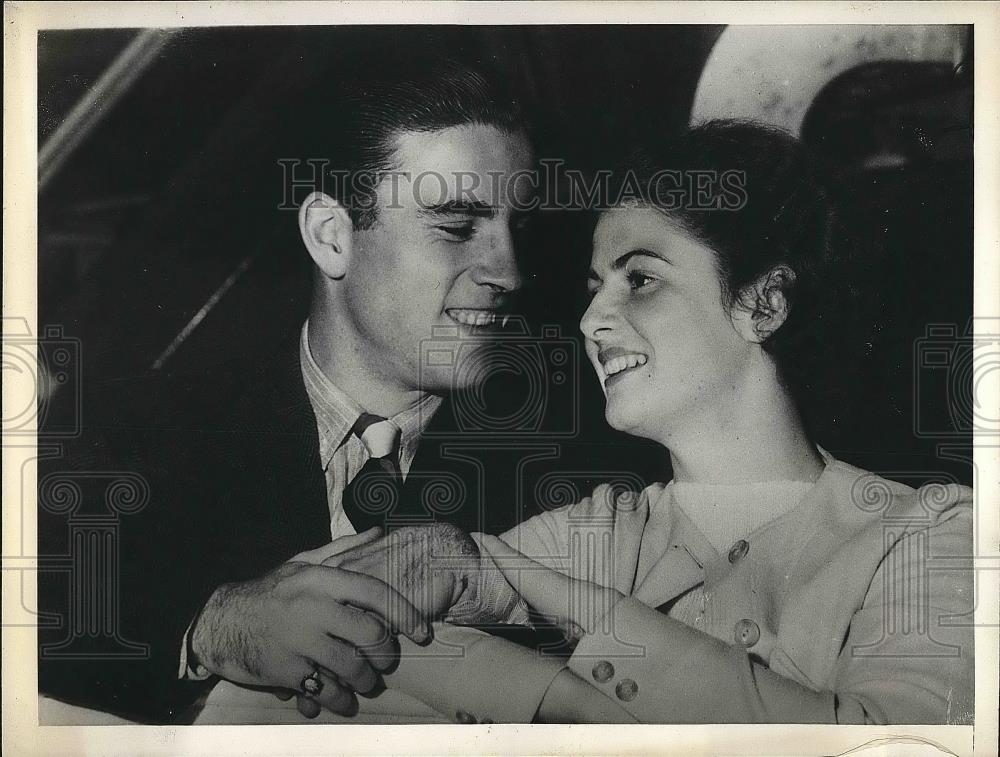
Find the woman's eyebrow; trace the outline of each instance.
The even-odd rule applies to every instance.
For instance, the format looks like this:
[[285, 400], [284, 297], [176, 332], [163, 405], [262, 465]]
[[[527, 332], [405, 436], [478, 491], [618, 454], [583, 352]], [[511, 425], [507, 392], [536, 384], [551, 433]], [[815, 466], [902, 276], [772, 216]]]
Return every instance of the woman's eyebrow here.
[[644, 248], [636, 248], [625, 253], [613, 261], [611, 265], [611, 270], [619, 270], [623, 269], [631, 258], [639, 256], [650, 257], [669, 264], [673, 263], [661, 254]]
[[[625, 253], [620, 256], [611, 263], [610, 270], [615, 271], [624, 269], [630, 259], [639, 256], [650, 257], [672, 265], [671, 261], [661, 254], [644, 248], [636, 248]], [[591, 268], [588, 273], [587, 278], [588, 282], [602, 283], [604, 281], [595, 269]]]

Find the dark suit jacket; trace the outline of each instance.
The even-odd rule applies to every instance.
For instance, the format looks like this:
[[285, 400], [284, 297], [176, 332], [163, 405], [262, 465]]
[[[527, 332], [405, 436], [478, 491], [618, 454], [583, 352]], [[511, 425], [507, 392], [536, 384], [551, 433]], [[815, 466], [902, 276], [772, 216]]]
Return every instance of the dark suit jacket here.
[[[220, 397], [205, 399], [206, 376], [175, 376], [151, 383], [142, 401], [153, 409], [136, 428], [116, 420], [109, 428], [89, 428], [66, 455], [39, 461], [39, 550], [44, 566], [39, 581], [40, 634], [39, 690], [70, 702], [154, 723], [177, 718], [204, 691], [206, 683], [177, 680], [180, 647], [186, 628], [219, 584], [255, 578], [301, 551], [321, 546], [330, 539], [325, 483], [319, 460], [315, 419], [300, 377], [297, 336], [244, 382], [249, 388], [233, 404]], [[416, 519], [453, 522], [467, 529], [499, 533], [536, 512], [539, 485], [559, 491], [555, 470], [587, 471], [594, 445], [579, 439], [554, 441], [532, 433], [513, 439], [467, 432], [459, 402], [447, 399], [427, 428], [409, 472], [402, 501], [438, 503], [417, 510]], [[577, 473], [567, 479], [583, 493], [593, 486], [593, 479]], [[180, 407], [197, 407], [196, 421], [176, 424]], [[79, 491], [75, 508], [65, 505], [66, 489]], [[608, 448], [599, 450], [606, 470]], [[114, 507], [118, 499], [132, 506]], [[104, 397], [95, 404], [117, 401]]]

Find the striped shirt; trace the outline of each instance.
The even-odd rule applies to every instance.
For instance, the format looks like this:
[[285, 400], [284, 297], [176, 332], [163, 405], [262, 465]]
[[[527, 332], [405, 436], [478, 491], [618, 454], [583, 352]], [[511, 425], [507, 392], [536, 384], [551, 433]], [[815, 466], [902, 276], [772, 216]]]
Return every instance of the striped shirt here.
[[[343, 510], [342, 503], [344, 489], [359, 472], [370, 456], [364, 443], [350, 431], [364, 410], [326, 377], [313, 357], [308, 345], [308, 320], [302, 327], [300, 343], [300, 363], [305, 388], [316, 419], [321, 463], [325, 476], [331, 523], [331, 538], [336, 538], [356, 532]], [[399, 469], [405, 479], [415, 456], [421, 435], [440, 406], [443, 397], [427, 393], [418, 402], [389, 418], [401, 429]]]

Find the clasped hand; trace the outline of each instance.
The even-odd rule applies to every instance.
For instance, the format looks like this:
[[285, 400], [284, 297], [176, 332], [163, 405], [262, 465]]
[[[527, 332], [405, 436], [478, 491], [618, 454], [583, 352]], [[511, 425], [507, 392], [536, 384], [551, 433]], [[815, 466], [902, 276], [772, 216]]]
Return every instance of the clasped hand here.
[[315, 673], [323, 686], [315, 697], [299, 697], [299, 708], [305, 716], [314, 717], [322, 707], [341, 714], [353, 714], [357, 708], [355, 693], [372, 694], [381, 690], [381, 673], [392, 669], [398, 658], [397, 634], [402, 633], [420, 645], [430, 640], [431, 632], [420, 611], [396, 590], [374, 576], [336, 565], [334, 559], [339, 553], [371, 543], [381, 535], [376, 528], [359, 535], [342, 538], [319, 550], [304, 553], [255, 580], [221, 585], [205, 605], [192, 632], [192, 650], [209, 672], [239, 684], [275, 689], [286, 699], [299, 690], [305, 677]]
[[[392, 670], [400, 654], [395, 637], [399, 632], [421, 645], [432, 637], [428, 621], [443, 618], [461, 598], [464, 607], [477, 602], [476, 593], [483, 564], [476, 543], [460, 529], [443, 524], [399, 529], [383, 539], [378, 529], [339, 539], [322, 548], [299, 555], [257, 580], [220, 586], [204, 608], [192, 634], [194, 652], [210, 672], [237, 683], [272, 689], [285, 700], [297, 694], [297, 707], [306, 717], [315, 717], [322, 707], [345, 716], [357, 711], [356, 694], [373, 695], [382, 690], [381, 673]], [[567, 636], [576, 637], [589, 630], [620, 594], [593, 584], [572, 579], [529, 560], [494, 537], [483, 537], [483, 545], [502, 573], [536, 611], [567, 630]], [[303, 678], [315, 672], [323, 686], [318, 694], [307, 696], [300, 694]]]
[[[447, 525], [404, 527], [381, 539], [379, 529], [372, 529], [357, 537], [343, 537], [322, 548], [298, 555], [292, 562], [316, 564], [322, 567], [368, 578], [367, 589], [383, 593], [389, 603], [403, 601], [428, 621], [441, 618], [474, 583], [474, 577], [479, 561], [478, 549], [470, 537], [456, 527]], [[345, 715], [345, 710], [334, 708], [320, 698], [297, 694], [298, 710], [308, 717], [316, 717], [321, 705]], [[392, 663], [398, 654], [398, 647], [394, 647]], [[391, 665], [379, 667], [382, 672], [388, 671]], [[295, 692], [286, 692], [284, 698], [290, 697]], [[368, 597], [373, 604], [376, 598]]]
[[[494, 597], [481, 596], [486, 585], [496, 587], [498, 582], [481, 580], [486, 572], [497, 572], [547, 621], [563, 629], [568, 638], [576, 640], [610, 618], [610, 610], [623, 595], [616, 591], [587, 581], [573, 579], [528, 558], [493, 536], [480, 536], [483, 556], [472, 538], [454, 526], [436, 525], [399, 529], [388, 536], [327, 555], [322, 549], [301, 557], [332, 566], [373, 576], [396, 589], [429, 620], [444, 618], [460, 601], [466, 617], [481, 625], [503, 620], [491, 614], [505, 604]], [[567, 669], [560, 672], [543, 698], [537, 717], [544, 722], [633, 722], [631, 715]], [[310, 698], [299, 696], [299, 711], [309, 713]]]

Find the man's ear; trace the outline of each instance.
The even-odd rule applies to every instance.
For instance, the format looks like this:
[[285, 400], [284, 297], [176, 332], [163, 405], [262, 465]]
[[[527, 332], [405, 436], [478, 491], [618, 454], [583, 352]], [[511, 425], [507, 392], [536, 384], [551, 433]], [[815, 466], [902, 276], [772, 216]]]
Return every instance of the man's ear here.
[[349, 215], [341, 204], [329, 196], [321, 192], [312, 192], [299, 207], [298, 222], [302, 240], [315, 264], [325, 276], [335, 279], [343, 278], [346, 273], [352, 250], [353, 225]]
[[734, 327], [747, 342], [762, 343], [777, 331], [786, 321], [791, 310], [791, 293], [796, 277], [794, 271], [786, 265], [778, 265], [739, 292], [733, 305], [732, 318]]

